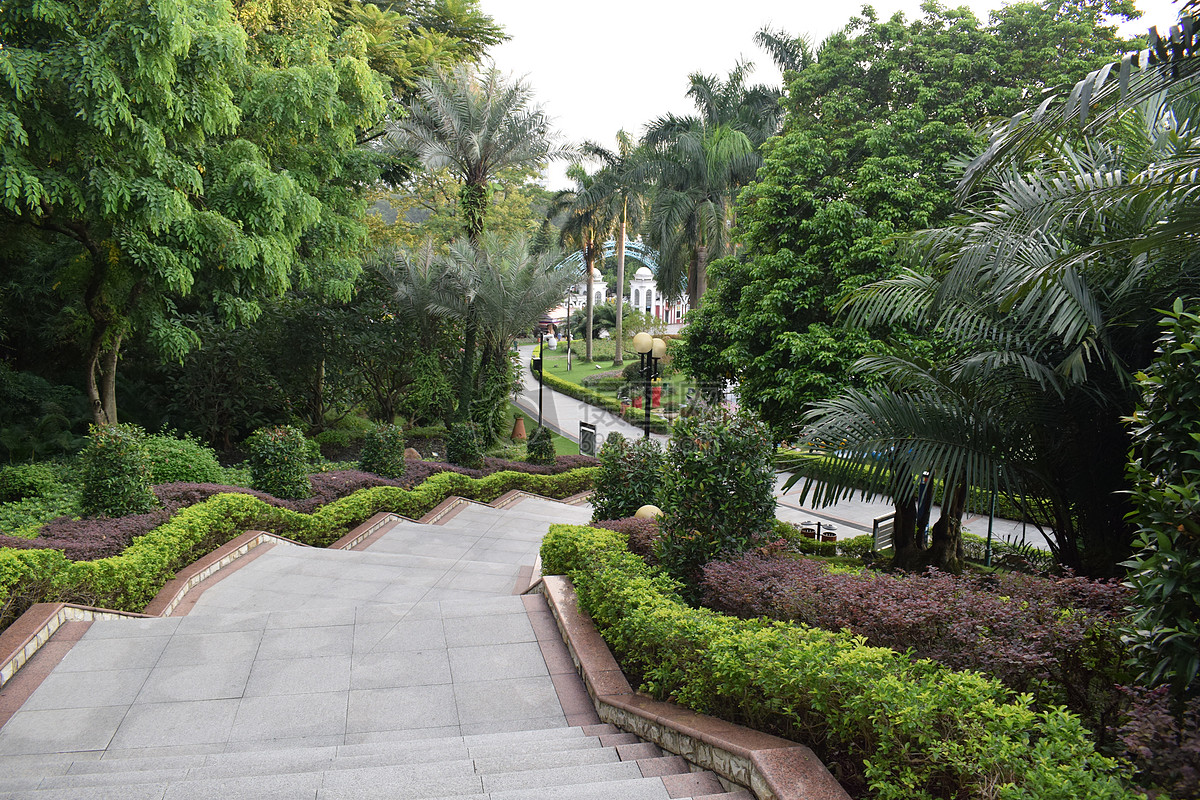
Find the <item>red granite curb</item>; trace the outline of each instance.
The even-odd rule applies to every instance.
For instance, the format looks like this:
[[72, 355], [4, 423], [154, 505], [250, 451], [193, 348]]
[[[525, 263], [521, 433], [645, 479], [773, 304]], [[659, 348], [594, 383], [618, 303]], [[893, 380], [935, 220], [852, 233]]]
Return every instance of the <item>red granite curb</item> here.
[[546, 576], [533, 588], [545, 597], [601, 720], [615, 725], [742, 786], [749, 787], [759, 800], [848, 800], [849, 796], [809, 747], [765, 733], [695, 713], [679, 706], [635, 693], [589, 617], [579, 610], [576, 595], [569, 579], [561, 576]]

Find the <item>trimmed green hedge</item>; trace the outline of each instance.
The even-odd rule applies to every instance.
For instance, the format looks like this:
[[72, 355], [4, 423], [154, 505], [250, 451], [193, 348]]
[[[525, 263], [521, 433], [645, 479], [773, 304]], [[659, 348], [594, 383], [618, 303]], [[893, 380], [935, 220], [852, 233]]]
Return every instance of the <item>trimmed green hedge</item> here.
[[[618, 401], [603, 394], [567, 381], [552, 373], [544, 373], [544, 383], [547, 387], [566, 395], [610, 412], [639, 427], [644, 426], [644, 409], [636, 409], [637, 417], [626, 415], [622, 417], [621, 405]], [[651, 415], [650, 431], [669, 436], [672, 427], [665, 419]], [[539, 371], [530, 363], [530, 371], [536, 377]]]
[[1092, 800], [1138, 797], [1120, 781], [1118, 763], [1097, 753], [1078, 717], [1061, 709], [1037, 711], [1027, 695], [1016, 696], [996, 681], [976, 673], [957, 671], [884, 648], [868, 647], [857, 637], [761, 619], [742, 620], [684, 604], [677, 584], [628, 551], [623, 533], [555, 524], [541, 545], [544, 574], [566, 574], [574, 582], [581, 608], [593, 618], [626, 670], [643, 676], [642, 690], [695, 710], [795, 738], [845, 765], [859, 765], [871, 796], [885, 800], [969, 797]]
[[590, 488], [596, 467], [588, 467], [554, 475], [538, 475], [506, 471], [475, 479], [456, 473], [438, 473], [411, 490], [385, 486], [365, 489], [326, 505], [309, 515], [275, 508], [248, 494], [222, 493], [179, 512], [168, 522], [136, 540], [119, 555], [94, 561], [70, 562], [57, 550], [0, 549], [0, 628], [6, 627], [35, 602], [72, 602], [128, 611], [140, 611], [178, 570], [247, 530], [264, 530], [317, 546], [327, 546], [379, 511], [419, 517], [452, 495], [487, 502], [515, 488], [560, 499]]

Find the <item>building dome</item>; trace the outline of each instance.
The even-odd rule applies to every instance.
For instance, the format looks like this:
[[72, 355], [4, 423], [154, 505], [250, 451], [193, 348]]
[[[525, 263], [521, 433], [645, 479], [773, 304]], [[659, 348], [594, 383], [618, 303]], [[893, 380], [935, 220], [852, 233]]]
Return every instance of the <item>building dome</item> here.
[[653, 280], [653, 275], [650, 269], [645, 266], [641, 266], [636, 272], [634, 276], [634, 280]]
[[594, 280], [602, 279], [602, 274], [599, 269], [593, 268], [592, 272], [592, 276]]

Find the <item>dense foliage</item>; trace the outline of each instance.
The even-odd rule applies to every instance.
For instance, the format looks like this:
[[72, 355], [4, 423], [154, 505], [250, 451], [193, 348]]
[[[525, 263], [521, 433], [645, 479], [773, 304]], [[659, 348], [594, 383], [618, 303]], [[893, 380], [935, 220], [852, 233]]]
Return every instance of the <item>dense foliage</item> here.
[[734, 557], [769, 537], [775, 518], [775, 476], [773, 443], [767, 426], [746, 411], [731, 411], [723, 407], [703, 407], [697, 414], [682, 418], [676, 424], [665, 454], [658, 495], [663, 514], [660, 524], [662, 536], [657, 545], [657, 557], [670, 574], [695, 588], [700, 568], [713, 559]]
[[93, 426], [80, 459], [82, 485], [81, 508], [84, 514], [116, 517], [147, 512], [156, 506], [157, 502], [150, 488], [151, 479], [150, 462], [146, 448], [144, 431], [134, 425], [123, 424], [117, 425]]
[[476, 424], [469, 422], [459, 422], [450, 426], [446, 435], [446, 448], [448, 460], [452, 463], [470, 469], [479, 469], [483, 463], [483, 453]]
[[1171, 313], [1162, 322], [1164, 330], [1153, 365], [1138, 377], [1144, 399], [1130, 421], [1135, 445], [1127, 473], [1133, 487], [1136, 555], [1128, 562], [1129, 582], [1138, 596], [1128, 640], [1144, 670], [1140, 679], [1150, 686], [1167, 682], [1178, 705], [1186, 698], [1200, 696], [1200, 477], [1200, 318], [1177, 300]]
[[678, 594], [679, 584], [652, 570], [626, 549], [621, 533], [554, 525], [542, 545], [544, 572], [571, 576], [582, 610], [594, 620], [626, 672], [641, 678], [641, 690], [697, 710], [808, 742], [852, 790], [896, 800], [973, 797], [1036, 798], [1134, 798], [1120, 780], [1117, 762], [1099, 755], [1077, 716], [1060, 708], [1037, 710], [1028, 695], [1015, 695], [997, 681], [884, 648], [868, 646], [853, 635], [764, 620], [742, 620], [686, 605]]
[[1011, 572], [998, 578], [958, 577], [937, 571], [921, 575], [890, 575], [873, 571], [845, 572], [828, 568], [818, 560], [748, 554], [731, 562], [712, 562], [703, 568], [703, 602], [706, 607], [746, 618], [762, 616], [862, 635], [869, 644], [910, 652], [916, 657], [932, 659], [956, 669], [974, 670], [995, 677], [1015, 691], [1031, 693], [1043, 708], [1062, 704], [1076, 713], [1102, 738], [1117, 722], [1122, 700], [1115, 687], [1129, 681], [1119, 632], [1130, 593], [1116, 584], [1076, 578], [1051, 580]]
[[209, 448], [190, 436], [179, 438], [168, 433], [146, 436], [145, 449], [149, 463], [150, 479], [151, 484], [161, 484], [179, 482], [204, 483], [215, 483], [223, 480], [223, 471], [215, 453]]
[[313, 448], [300, 430], [292, 426], [278, 426], [259, 429], [247, 439], [244, 445], [248, 452], [252, 486], [256, 489], [280, 498], [297, 499], [308, 497], [311, 491], [309, 479], [310, 465], [313, 455]]
[[655, 503], [663, 465], [662, 447], [657, 440], [645, 438], [636, 439], [631, 442], [618, 432], [612, 432], [607, 436], [598, 453], [600, 467], [597, 473], [595, 491], [591, 499], [594, 520], [614, 520], [632, 517], [641, 506]]
[[404, 474], [406, 466], [404, 455], [406, 444], [402, 429], [394, 424], [378, 425], [367, 431], [363, 439], [360, 460], [360, 464], [363, 470], [385, 477], [395, 479], [401, 478]]
[[544, 465], [554, 463], [556, 456], [554, 441], [549, 429], [543, 426], [536, 428], [529, 437], [526, 445], [527, 449], [527, 460], [532, 464]]
[[738, 221], [744, 246], [738, 255], [715, 262], [711, 268], [713, 287], [691, 320], [680, 361], [698, 381], [740, 380], [743, 400], [758, 412], [785, 438], [809, 402], [829, 396], [852, 380], [847, 369], [860, 357], [882, 347], [868, 331], [833, 329], [837, 300], [850, 289], [895, 273], [902, 266], [893, 238], [897, 233], [938, 225], [954, 211], [954, 182], [946, 167], [955, 158], [980, 146], [979, 125], [993, 116], [1014, 114], [1043, 88], [1074, 79], [1110, 60], [1123, 45], [1103, 14], [1133, 13], [1132, 3], [1076, 0], [1065, 3], [1018, 3], [998, 10], [986, 26], [962, 9], [926, 6], [920, 19], [878, 19], [869, 7], [845, 29], [822, 42], [816, 58], [789, 77], [783, 133], [766, 142], [757, 181], [741, 193]]

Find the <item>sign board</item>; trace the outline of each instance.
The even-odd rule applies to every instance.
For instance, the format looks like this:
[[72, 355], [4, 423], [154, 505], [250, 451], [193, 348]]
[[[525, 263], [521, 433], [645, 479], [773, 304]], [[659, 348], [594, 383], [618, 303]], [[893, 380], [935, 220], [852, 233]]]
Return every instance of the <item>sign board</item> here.
[[594, 425], [580, 421], [580, 444], [579, 446], [580, 454], [595, 457], [596, 453], [596, 429]]

